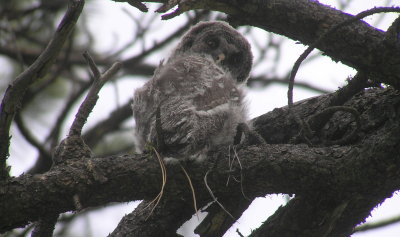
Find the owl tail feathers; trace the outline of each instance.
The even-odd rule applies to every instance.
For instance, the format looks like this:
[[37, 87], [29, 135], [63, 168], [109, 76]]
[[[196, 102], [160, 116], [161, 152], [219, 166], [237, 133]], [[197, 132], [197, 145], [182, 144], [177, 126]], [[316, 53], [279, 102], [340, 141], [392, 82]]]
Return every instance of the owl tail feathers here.
[[162, 158], [162, 153], [166, 151], [166, 146], [164, 138], [164, 135], [161, 122], [161, 103], [157, 106], [156, 115], [156, 119], [155, 123], [156, 129], [156, 143], [157, 149], [153, 147], [153, 149], [159, 161], [162, 172], [162, 177], [163, 181], [160, 193], [148, 204], [155, 203], [149, 215], [146, 219], [151, 215], [154, 209], [158, 204], [163, 194], [163, 193], [167, 178], [167, 174], [165, 164], [174, 164], [178, 163], [180, 166], [188, 181], [192, 194], [193, 200], [193, 204], [196, 216], [199, 218], [197, 214], [198, 212], [195, 190], [192, 184], [190, 176], [186, 170], [177, 158], [170, 157], [166, 157]]

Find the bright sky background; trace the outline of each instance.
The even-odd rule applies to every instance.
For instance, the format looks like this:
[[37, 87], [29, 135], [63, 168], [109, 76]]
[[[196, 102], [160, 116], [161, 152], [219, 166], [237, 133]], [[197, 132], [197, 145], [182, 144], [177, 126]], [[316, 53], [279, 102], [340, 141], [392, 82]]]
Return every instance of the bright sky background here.
[[[121, 10], [124, 9], [136, 15], [139, 12], [126, 4], [118, 3], [108, 0], [89, 1], [84, 10], [91, 30], [96, 33], [96, 42], [94, 46], [104, 52], [108, 52], [114, 48], [118, 48], [132, 40], [134, 33], [134, 28], [130, 18]], [[105, 236], [115, 228], [122, 216], [132, 211], [139, 202], [126, 203], [91, 212], [74, 223], [73, 233], [77, 236], [89, 236], [87, 231], [92, 230], [93, 236]], [[355, 74], [355, 71], [339, 63], [334, 62], [326, 57], [317, 60], [300, 68], [297, 76], [298, 80], [304, 80], [330, 90], [334, 90], [343, 85], [346, 78]], [[145, 82], [145, 78], [136, 80], [126, 78], [116, 85], [108, 84], [102, 89], [99, 100], [87, 123], [88, 128], [99, 119], [106, 117], [118, 100], [121, 105], [132, 97], [132, 92]], [[230, 237], [239, 236], [235, 231], [238, 227], [245, 236], [258, 226], [281, 205], [285, 203], [282, 195], [271, 195], [264, 198], [258, 198], [225, 236]], [[285, 106], [287, 102], [287, 87], [278, 85], [274, 85], [264, 89], [248, 90], [247, 98], [251, 119], [275, 108]], [[12, 128], [14, 135], [11, 148], [11, 157], [8, 162], [12, 167], [12, 175], [18, 175], [34, 164], [34, 159], [37, 155], [35, 150], [23, 140], [18, 138], [18, 129]], [[384, 202], [380, 207], [375, 209], [368, 221], [376, 221], [400, 214], [400, 195], [396, 195]], [[279, 68], [277, 74], [282, 75], [291, 67], [305, 47], [288, 39], [285, 44], [282, 56], [286, 64]], [[396, 237], [400, 236], [400, 223], [381, 229], [353, 235], [355, 237], [368, 237], [377, 236]], [[354, 0], [346, 12], [353, 14], [377, 6], [382, 6], [387, 1], [379, 0]], [[145, 42], [148, 46], [157, 41], [157, 37], [164, 32], [169, 32], [170, 27], [177, 27], [182, 24], [182, 19], [178, 17], [168, 21], [157, 20], [155, 24], [159, 25], [159, 29], [152, 34], [154, 41]], [[385, 14], [385, 19], [377, 26], [373, 24], [382, 15], [366, 18], [365, 20], [376, 27], [385, 30], [395, 18], [395, 14]], [[296, 101], [311, 97], [318, 94], [305, 90], [295, 88], [294, 97]], [[40, 133], [47, 124], [44, 120], [43, 123], [36, 124], [38, 133], [36, 137], [42, 137]], [[140, 52], [141, 44], [133, 47], [126, 53]], [[320, 0], [319, 2], [336, 6], [332, 0]], [[400, 5], [400, 0], [392, 1], [390, 5]], [[153, 57], [148, 60], [156, 63], [160, 58]], [[263, 31], [259, 30], [259, 40], [263, 40]], [[166, 57], [171, 48], [161, 51]], [[72, 123], [73, 114], [66, 124]], [[149, 10], [155, 10], [155, 4]], [[145, 17], [144, 21], [150, 19]]]

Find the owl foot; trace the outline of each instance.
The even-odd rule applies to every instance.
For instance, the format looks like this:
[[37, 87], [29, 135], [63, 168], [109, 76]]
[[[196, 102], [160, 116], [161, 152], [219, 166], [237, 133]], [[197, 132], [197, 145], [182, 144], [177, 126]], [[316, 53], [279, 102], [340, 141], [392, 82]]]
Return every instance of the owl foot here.
[[257, 145], [264, 144], [266, 143], [262, 136], [254, 130], [250, 129], [248, 125], [245, 123], [239, 123], [237, 126], [236, 130], [236, 134], [234, 138], [234, 145], [244, 144], [251, 145]]

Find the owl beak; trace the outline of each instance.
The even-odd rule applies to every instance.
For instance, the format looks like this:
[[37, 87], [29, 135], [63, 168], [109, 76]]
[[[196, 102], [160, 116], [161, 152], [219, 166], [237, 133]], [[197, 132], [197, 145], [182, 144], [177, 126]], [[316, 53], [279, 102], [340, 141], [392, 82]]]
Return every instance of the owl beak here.
[[216, 63], [221, 63], [226, 57], [224, 53], [220, 53], [217, 57]]

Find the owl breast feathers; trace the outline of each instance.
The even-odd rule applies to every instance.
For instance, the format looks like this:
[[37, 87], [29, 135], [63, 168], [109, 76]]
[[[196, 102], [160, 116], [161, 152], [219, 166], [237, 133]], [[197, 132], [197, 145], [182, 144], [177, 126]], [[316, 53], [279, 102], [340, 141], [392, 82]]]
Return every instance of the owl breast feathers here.
[[155, 72], [153, 78], [134, 92], [133, 113], [136, 123], [137, 146], [139, 151], [144, 149], [146, 143], [156, 144], [157, 138], [156, 120], [157, 108], [159, 112], [164, 146], [163, 154], [178, 159], [189, 159], [202, 160], [209, 149], [218, 146], [232, 144], [238, 123], [246, 123], [246, 109], [243, 101], [244, 95], [239, 84], [247, 79], [251, 66], [252, 57], [249, 45], [242, 35], [225, 23], [219, 22], [204, 22], [196, 25], [184, 36], [180, 43], [166, 63], [161, 63]]

